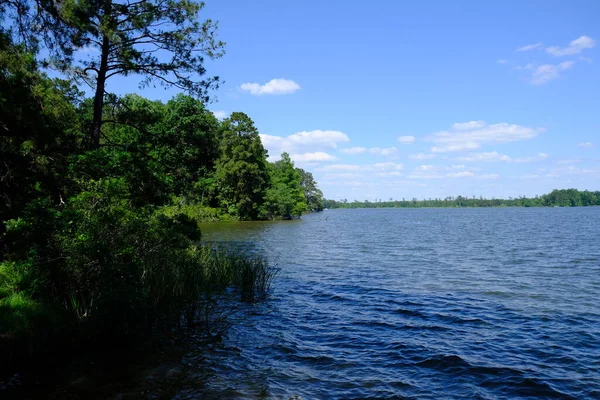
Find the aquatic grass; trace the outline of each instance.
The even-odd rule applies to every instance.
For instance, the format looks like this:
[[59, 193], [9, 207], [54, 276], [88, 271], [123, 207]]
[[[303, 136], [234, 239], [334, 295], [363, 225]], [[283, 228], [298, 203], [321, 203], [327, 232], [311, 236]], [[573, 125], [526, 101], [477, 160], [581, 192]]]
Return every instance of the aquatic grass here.
[[[35, 352], [42, 353], [44, 342], [33, 337], [39, 334], [58, 343], [65, 339], [67, 346], [79, 350], [118, 346], [140, 338], [148, 337], [153, 331], [166, 333], [185, 327], [197, 327], [208, 336], [218, 336], [228, 324], [227, 317], [239, 312], [241, 302], [256, 302], [266, 296], [274, 272], [266, 260], [258, 256], [238, 253], [201, 244], [201, 236], [196, 221], [185, 214], [166, 215], [161, 208], [133, 209], [125, 199], [127, 188], [120, 179], [109, 179], [87, 182], [84, 191], [70, 199], [63, 209], [56, 211], [51, 220], [52, 230], [44, 244], [14, 260], [0, 264], [0, 348], [11, 348], [4, 339], [7, 335], [18, 338]], [[7, 224], [7, 234], [24, 238], [37, 229], [36, 212], [31, 212], [31, 219], [18, 224]]]

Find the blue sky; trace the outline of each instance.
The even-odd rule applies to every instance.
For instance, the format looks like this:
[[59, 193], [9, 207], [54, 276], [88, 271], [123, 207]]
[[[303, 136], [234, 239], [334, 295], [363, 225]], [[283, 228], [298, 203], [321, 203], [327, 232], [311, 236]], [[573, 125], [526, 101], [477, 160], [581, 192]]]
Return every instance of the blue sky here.
[[[220, 22], [219, 37], [227, 43], [225, 57], [207, 64], [209, 74], [219, 76], [225, 81], [209, 108], [220, 117], [237, 110], [247, 113], [254, 121], [273, 160], [284, 150], [290, 153], [296, 164], [312, 172], [327, 198], [352, 199], [427, 198], [461, 195], [495, 197], [544, 194], [555, 188], [600, 189], [600, 17], [600, 1], [306, 1], [302, 2], [209, 0], [203, 14]], [[107, 89], [118, 93], [138, 92], [146, 97], [168, 100], [176, 91], [157, 89], [137, 90], [134, 80], [114, 80]]]

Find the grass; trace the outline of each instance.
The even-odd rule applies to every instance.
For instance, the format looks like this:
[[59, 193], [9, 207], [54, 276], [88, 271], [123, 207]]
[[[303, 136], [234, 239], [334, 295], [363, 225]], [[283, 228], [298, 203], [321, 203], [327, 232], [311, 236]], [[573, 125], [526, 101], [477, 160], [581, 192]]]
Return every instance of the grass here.
[[24, 269], [13, 263], [0, 264], [0, 357], [8, 361], [5, 367], [12, 361], [33, 362], [37, 353], [44, 354], [47, 347], [53, 348], [58, 343], [65, 344], [64, 340], [52, 335], [59, 332], [69, 338], [66, 342], [67, 347], [81, 349], [108, 346], [134, 338], [146, 337], [154, 330], [165, 332], [188, 327], [198, 327], [208, 338], [220, 337], [228, 323], [227, 317], [237, 313], [240, 302], [255, 302], [265, 298], [275, 275], [275, 269], [262, 257], [236, 254], [206, 246], [194, 245], [181, 249], [164, 249], [145, 259], [140, 265], [131, 266], [132, 271], [122, 287], [115, 285], [100, 292], [87, 292], [72, 290], [66, 294], [64, 302], [60, 304], [38, 301], [36, 294], [27, 291], [27, 277]]

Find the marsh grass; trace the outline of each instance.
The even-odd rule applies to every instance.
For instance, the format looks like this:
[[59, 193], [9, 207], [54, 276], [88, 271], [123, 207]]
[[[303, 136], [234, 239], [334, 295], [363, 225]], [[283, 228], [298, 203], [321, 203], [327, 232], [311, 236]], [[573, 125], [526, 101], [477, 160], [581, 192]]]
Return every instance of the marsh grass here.
[[[89, 195], [75, 200], [68, 213], [59, 214], [49, 247], [29, 252], [26, 259], [0, 262], [0, 358], [11, 354], [5, 367], [15, 360], [24, 360], [33, 355], [61, 346], [81, 350], [119, 345], [148, 337], [155, 331], [161, 334], [192, 326], [210, 337], [219, 336], [228, 324], [227, 318], [238, 314], [241, 304], [259, 301], [267, 295], [275, 271], [264, 258], [254, 255], [243, 254], [199, 244], [200, 236], [196, 221], [183, 214], [166, 215], [161, 211], [148, 214], [134, 213], [121, 203], [118, 196]], [[15, 235], [35, 229], [35, 221], [22, 221], [11, 226], [8, 234]]]

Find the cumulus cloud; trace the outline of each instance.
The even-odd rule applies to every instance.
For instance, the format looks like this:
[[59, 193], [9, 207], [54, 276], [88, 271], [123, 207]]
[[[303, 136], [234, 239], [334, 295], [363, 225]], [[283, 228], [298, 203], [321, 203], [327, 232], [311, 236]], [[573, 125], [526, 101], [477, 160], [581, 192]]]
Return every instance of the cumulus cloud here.
[[515, 50], [518, 52], [522, 52], [529, 51], [541, 48], [544, 45], [540, 42], [532, 44], [531, 44], [520, 47]]
[[549, 155], [545, 153], [538, 153], [537, 155], [528, 157], [516, 158], [511, 161], [518, 163], [524, 163], [545, 160], [548, 156]]
[[339, 131], [331, 131], [316, 130], [312, 131], [305, 131], [296, 133], [285, 137], [272, 135], [259, 134], [264, 147], [267, 149], [272, 156], [277, 156], [283, 152], [287, 152], [291, 154], [313, 153], [330, 149], [336, 149], [339, 143], [349, 142], [350, 140], [347, 135]]
[[223, 119], [227, 117], [227, 113], [225, 111], [219, 110], [214, 110], [216, 111], [212, 111], [213, 115], [218, 119]]
[[557, 65], [547, 64], [542, 65], [537, 67], [534, 71], [531, 78], [531, 83], [534, 85], [541, 85], [546, 83], [552, 80], [559, 78], [561, 72], [571, 68], [576, 62], [570, 61], [566, 61]]
[[584, 148], [590, 148], [594, 147], [593, 143], [589, 142], [582, 142], [584, 143], [579, 143], [578, 146]]
[[498, 59], [497, 62], [499, 64], [507, 64], [508, 62], [507, 60], [503, 59]]
[[340, 150], [340, 152], [345, 153], [343, 154], [354, 155], [364, 153], [367, 149], [363, 147], [354, 147], [350, 148], [345, 148]]
[[471, 121], [463, 123], [455, 123], [452, 125], [452, 129], [457, 130], [467, 130], [484, 127], [486, 125], [484, 121], [479, 120], [477, 121]]
[[399, 143], [406, 144], [411, 144], [415, 142], [415, 137], [413, 136], [401, 136], [397, 139]]
[[586, 49], [589, 49], [595, 47], [596, 41], [590, 37], [584, 35], [570, 42], [570, 44], [566, 47], [553, 46], [546, 49], [547, 53], [551, 54], [555, 56], [563, 56], [579, 54], [581, 52]]
[[319, 170], [324, 171], [335, 171], [358, 172], [381, 172], [400, 171], [403, 169], [403, 165], [398, 163], [390, 162], [384, 162], [386, 163], [364, 164], [363, 165], [357, 164], [337, 164], [327, 165], [319, 168]]
[[414, 179], [430, 180], [437, 179], [472, 177], [477, 175], [472, 171], [466, 170], [464, 165], [441, 166], [425, 164], [427, 165], [421, 165], [415, 168], [407, 178]]
[[491, 152], [475, 153], [463, 157], [459, 157], [456, 159], [460, 161], [471, 162], [510, 162], [523, 163], [543, 160], [547, 158], [549, 154], [543, 153], [539, 153], [534, 156], [518, 158], [512, 158], [507, 155], [501, 154], [495, 151]]
[[481, 145], [475, 142], [466, 142], [462, 143], [454, 144], [449, 144], [442, 146], [435, 146], [431, 148], [431, 151], [435, 153], [453, 152], [458, 151], [471, 150], [478, 149]]
[[430, 150], [435, 153], [453, 152], [478, 149], [484, 144], [514, 142], [529, 139], [535, 137], [539, 133], [545, 130], [541, 128], [534, 128], [505, 123], [488, 124], [483, 121], [472, 121], [465, 123], [460, 123], [454, 124], [451, 130], [436, 132], [425, 139], [436, 144]]
[[376, 176], [383, 177], [393, 177], [402, 176], [402, 173], [398, 171], [390, 171], [388, 172], [380, 172], [376, 173]]
[[508, 162], [512, 160], [508, 155], [503, 155], [495, 151], [492, 152], [487, 152], [471, 154], [467, 156], [457, 158], [457, 160], [468, 162], [491, 161], [503, 161]]
[[468, 171], [460, 171], [462, 172], [448, 173], [446, 176], [450, 178], [472, 177], [476, 175], [472, 172]]
[[244, 83], [240, 86], [240, 90], [248, 92], [253, 95], [260, 95], [273, 94], [271, 95], [289, 94], [293, 93], [297, 91], [302, 87], [292, 80], [280, 78], [278, 79], [273, 79], [263, 85], [256, 83]]
[[417, 154], [413, 154], [409, 155], [410, 160], [411, 159], [418, 160], [423, 160], [432, 159], [436, 157], [436, 155], [434, 154], [419, 153]]
[[317, 162], [330, 161], [334, 161], [338, 158], [325, 152], [307, 152], [309, 153], [296, 154], [292, 154], [290, 157], [296, 162], [312, 162], [319, 161]]
[[385, 148], [381, 148], [375, 147], [368, 150], [372, 154], [386, 156], [392, 156], [397, 154], [399, 150], [395, 147]]

